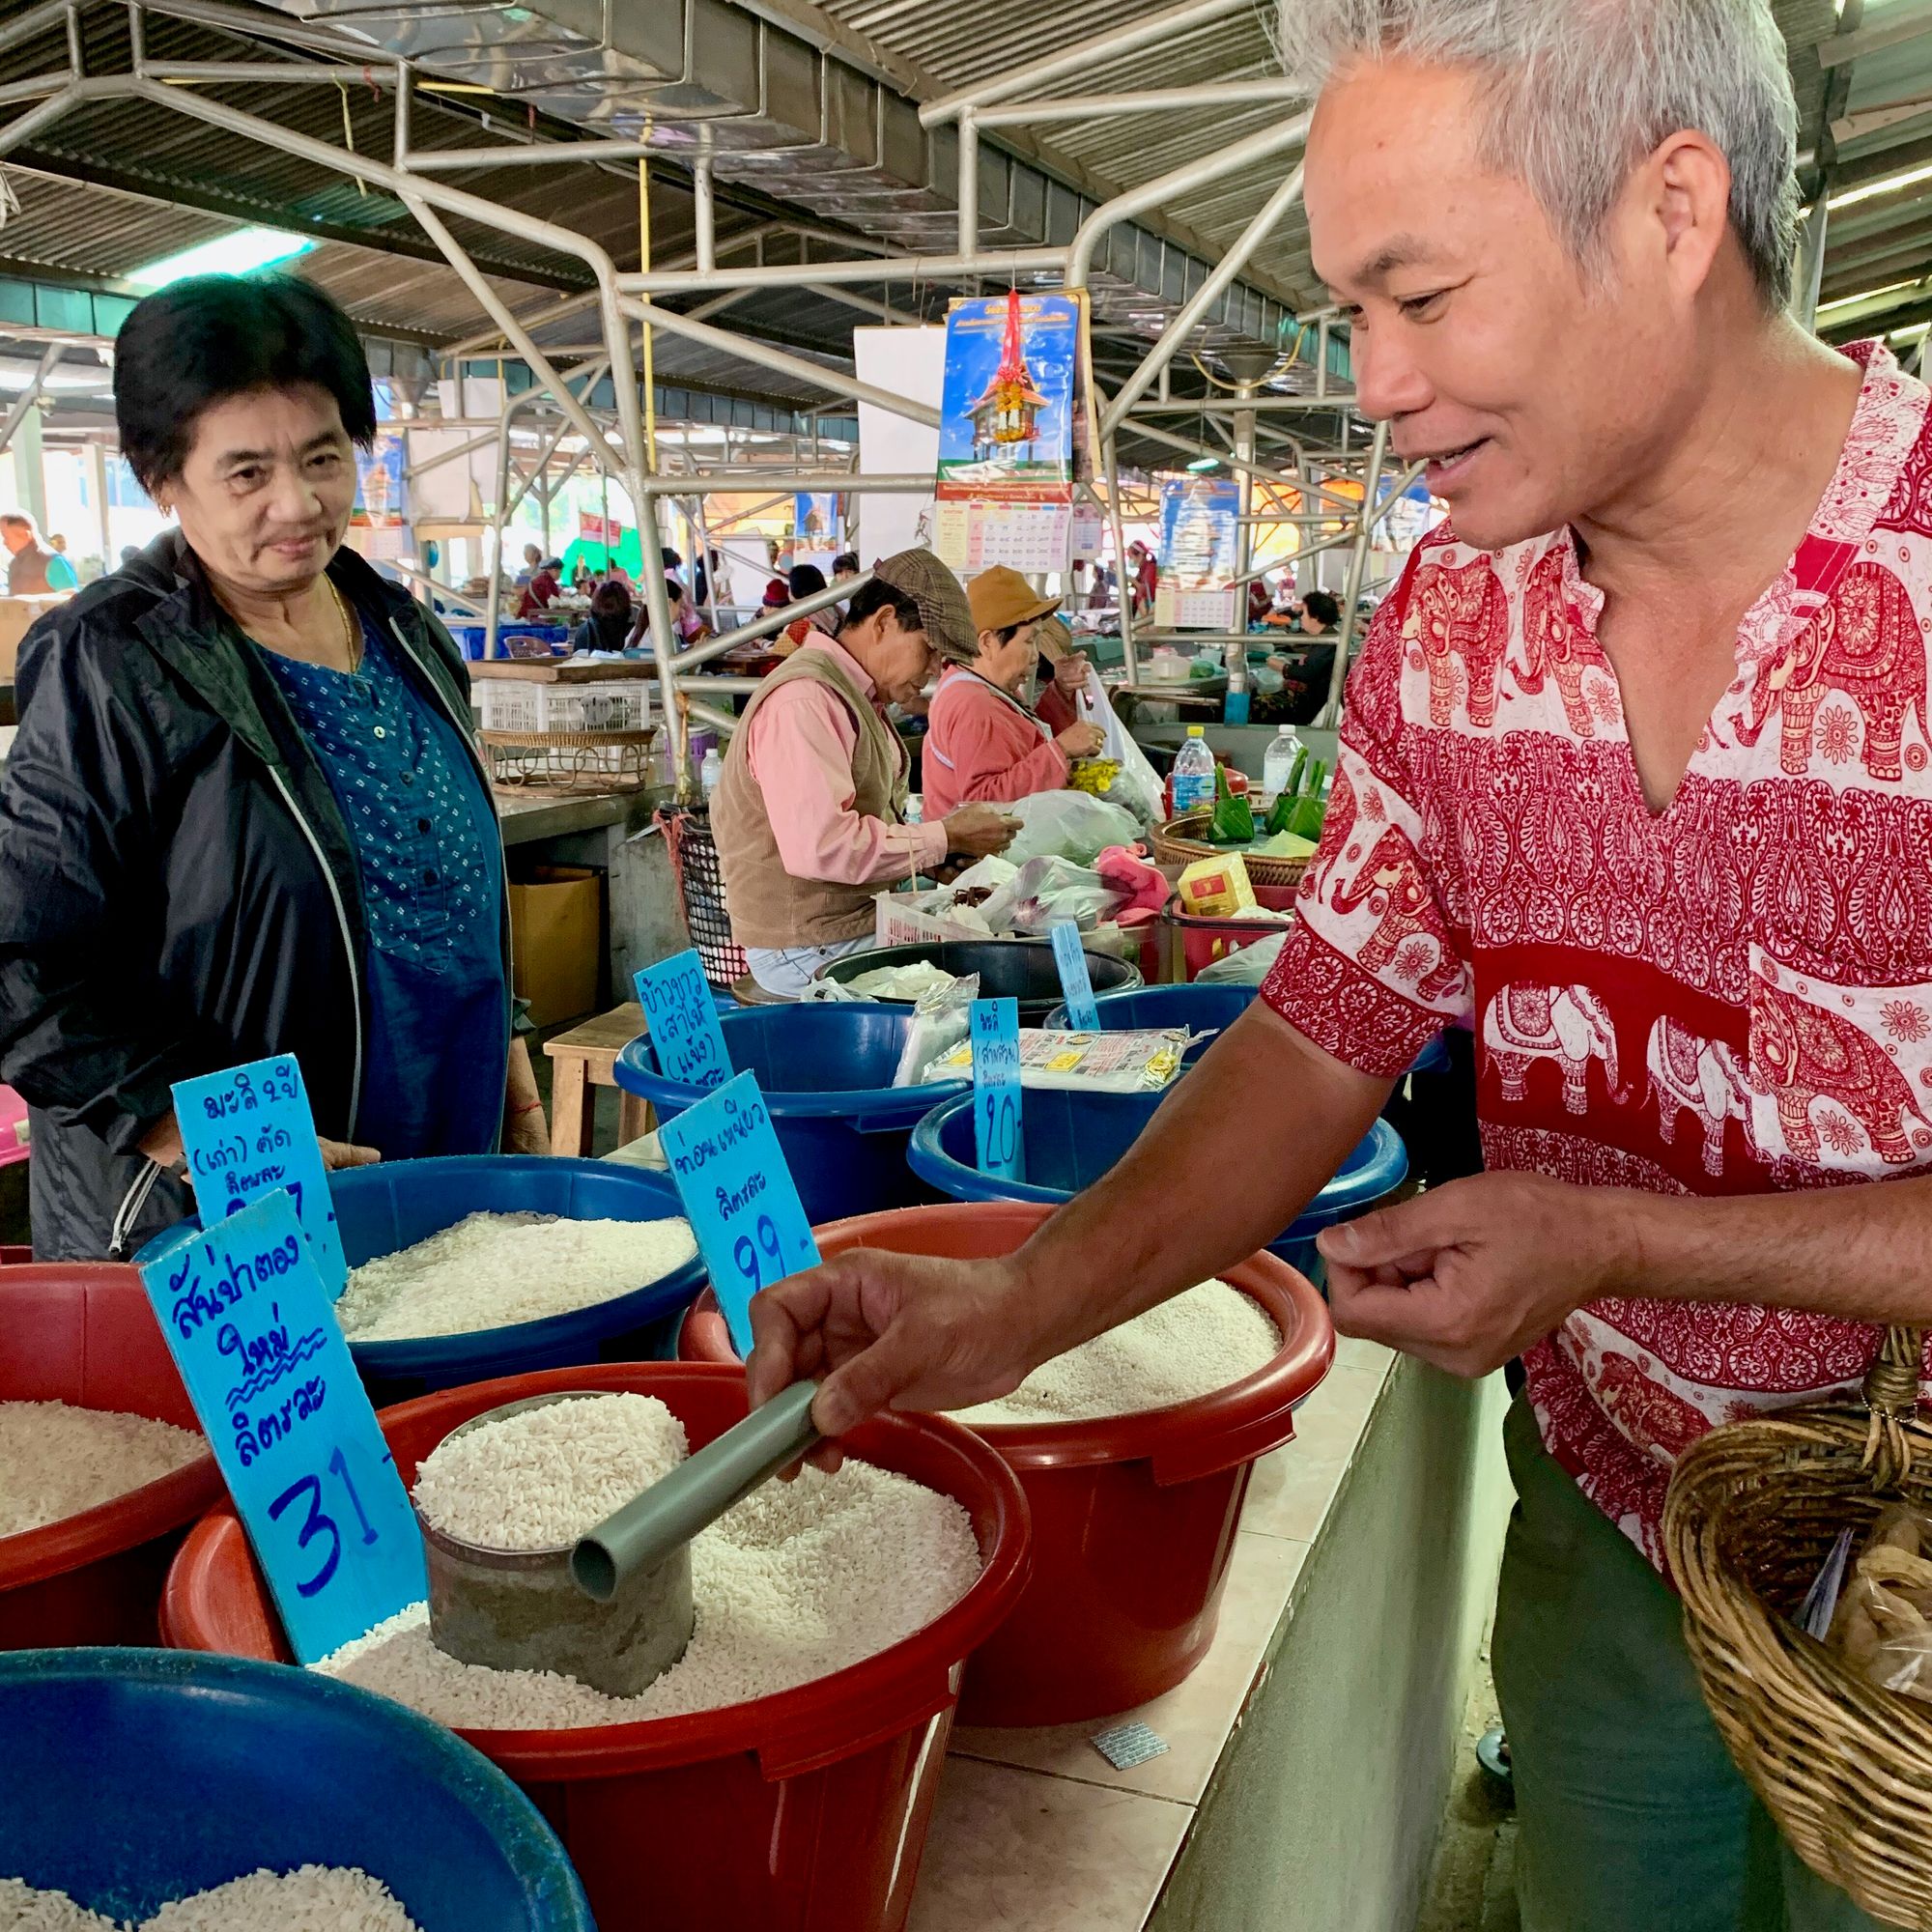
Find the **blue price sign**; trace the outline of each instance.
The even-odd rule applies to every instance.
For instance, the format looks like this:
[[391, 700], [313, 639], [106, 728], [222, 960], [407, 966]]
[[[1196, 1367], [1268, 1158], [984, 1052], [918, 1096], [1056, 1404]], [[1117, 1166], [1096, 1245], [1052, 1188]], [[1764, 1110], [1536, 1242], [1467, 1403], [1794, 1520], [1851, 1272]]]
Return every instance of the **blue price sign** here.
[[318, 1140], [298, 1064], [293, 1056], [283, 1055], [178, 1084], [173, 1088], [176, 1115], [203, 1224], [207, 1228], [273, 1192], [286, 1188], [330, 1300], [346, 1286], [347, 1266]]
[[974, 1108], [979, 1171], [1016, 1179], [1024, 1179], [1024, 1152], [1021, 1137], [1021, 1065], [1016, 999], [976, 1000], [971, 1007], [970, 1034], [975, 1084]]
[[314, 1662], [426, 1595], [426, 1561], [413, 1513], [287, 1193], [276, 1191], [143, 1267], [144, 1284], [300, 1662]]
[[753, 1074], [738, 1075], [701, 1101], [662, 1123], [660, 1139], [731, 1335], [741, 1354], [749, 1355], [752, 1345], [750, 1300], [760, 1289], [817, 1264], [821, 1257]]
[[731, 1078], [731, 1067], [716, 1007], [696, 951], [692, 949], [634, 974], [635, 986], [660, 1067], [670, 1079], [706, 1088], [720, 1087]]
[[1097, 1033], [1101, 1029], [1080, 931], [1071, 921], [1062, 921], [1052, 926], [1050, 935], [1068, 1020], [1074, 1032]]

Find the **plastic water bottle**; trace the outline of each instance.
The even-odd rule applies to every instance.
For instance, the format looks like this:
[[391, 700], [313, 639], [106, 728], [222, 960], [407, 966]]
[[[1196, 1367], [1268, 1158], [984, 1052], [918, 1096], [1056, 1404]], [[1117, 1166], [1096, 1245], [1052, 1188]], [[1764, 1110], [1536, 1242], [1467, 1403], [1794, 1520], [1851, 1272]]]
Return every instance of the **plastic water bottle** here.
[[699, 780], [702, 795], [705, 801], [709, 803], [722, 778], [722, 760], [718, 748], [714, 745], [705, 752], [700, 765]]
[[1271, 808], [1275, 800], [1286, 787], [1296, 759], [1304, 748], [1291, 724], [1282, 724], [1274, 739], [1268, 745], [1264, 755], [1261, 791], [1264, 804]]
[[1214, 758], [1205, 740], [1205, 727], [1197, 724], [1187, 726], [1187, 736], [1174, 762], [1171, 787], [1174, 812], [1178, 816], [1196, 810], [1211, 809], [1215, 801]]

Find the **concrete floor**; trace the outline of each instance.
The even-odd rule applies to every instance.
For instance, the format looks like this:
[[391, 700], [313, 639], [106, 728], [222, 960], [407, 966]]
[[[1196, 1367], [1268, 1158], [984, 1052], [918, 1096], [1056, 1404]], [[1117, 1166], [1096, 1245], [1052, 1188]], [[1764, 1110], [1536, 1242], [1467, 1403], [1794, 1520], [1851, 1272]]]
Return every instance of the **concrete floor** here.
[[1514, 1887], [1516, 1830], [1514, 1808], [1509, 1794], [1483, 1771], [1474, 1754], [1477, 1740], [1496, 1719], [1494, 1692], [1491, 1682], [1486, 1640], [1481, 1669], [1465, 1716], [1458, 1772], [1436, 1850], [1428, 1897], [1414, 1932], [1520, 1932]]

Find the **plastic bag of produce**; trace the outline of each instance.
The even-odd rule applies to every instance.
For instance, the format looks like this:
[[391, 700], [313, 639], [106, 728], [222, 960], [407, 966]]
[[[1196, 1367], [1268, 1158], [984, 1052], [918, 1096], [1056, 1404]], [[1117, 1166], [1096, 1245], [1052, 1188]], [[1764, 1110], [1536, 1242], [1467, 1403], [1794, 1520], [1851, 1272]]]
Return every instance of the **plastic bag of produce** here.
[[881, 967], [857, 975], [847, 982], [853, 992], [875, 1000], [894, 1002], [915, 1002], [930, 990], [952, 984], [954, 978], [930, 961], [915, 961], [907, 964]]
[[1932, 1701], [1932, 1518], [1902, 1502], [1882, 1510], [1838, 1599], [1828, 1640], [1842, 1653], [1847, 1662], [1875, 1686]]
[[1009, 923], [1013, 931], [1034, 936], [1047, 933], [1054, 924], [1068, 921], [1085, 930], [1111, 917], [1126, 903], [1129, 895], [1110, 885], [1095, 871], [1054, 856], [1028, 860], [1012, 884]]
[[1277, 937], [1269, 937], [1242, 947], [1208, 963], [1195, 977], [1197, 983], [1262, 985], [1274, 966], [1287, 936], [1285, 932]]
[[1090, 663], [1078, 706], [1082, 719], [1098, 726], [1104, 734], [1103, 757], [1119, 766], [1110, 783], [1100, 795], [1133, 814], [1144, 829], [1162, 814], [1163, 783], [1140, 746], [1115, 713], [1098, 671]]
[[918, 999], [893, 1082], [895, 1089], [926, 1084], [932, 1064], [968, 1037], [971, 1004], [978, 997], [980, 979], [975, 973], [932, 986]]
[[1132, 813], [1122, 808], [1070, 789], [1036, 793], [1013, 802], [1005, 810], [1024, 822], [1004, 856], [1018, 866], [1037, 857], [1057, 857], [1086, 867], [1108, 846], [1137, 842], [1142, 828]]

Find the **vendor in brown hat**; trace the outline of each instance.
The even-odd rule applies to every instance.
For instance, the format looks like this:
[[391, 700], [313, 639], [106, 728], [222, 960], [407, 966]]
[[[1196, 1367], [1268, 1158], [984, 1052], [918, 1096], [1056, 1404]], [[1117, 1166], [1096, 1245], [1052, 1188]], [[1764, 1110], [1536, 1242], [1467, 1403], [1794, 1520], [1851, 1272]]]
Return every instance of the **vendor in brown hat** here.
[[884, 708], [918, 697], [940, 656], [971, 655], [977, 645], [973, 616], [957, 580], [929, 551], [913, 549], [879, 561], [850, 600], [836, 638], [814, 628], [752, 698], [732, 737], [711, 811], [734, 936], [746, 952], [752, 977], [766, 995], [796, 999], [826, 962], [870, 944], [876, 893], [957, 855], [977, 858], [1005, 848], [1018, 824], [984, 803], [926, 812], [923, 825], [905, 823], [910, 760]]
[[1057, 732], [1031, 707], [1041, 623], [1057, 610], [1059, 599], [1041, 596], [1017, 571], [998, 565], [975, 577], [968, 593], [974, 635], [969, 644], [949, 642], [941, 648], [949, 660], [930, 706], [924, 756], [925, 800], [929, 810], [939, 815], [974, 801], [1007, 802], [1066, 785], [1072, 761], [1097, 754], [1105, 740], [1098, 726], [1076, 720]]

